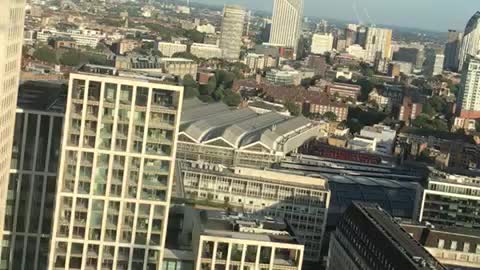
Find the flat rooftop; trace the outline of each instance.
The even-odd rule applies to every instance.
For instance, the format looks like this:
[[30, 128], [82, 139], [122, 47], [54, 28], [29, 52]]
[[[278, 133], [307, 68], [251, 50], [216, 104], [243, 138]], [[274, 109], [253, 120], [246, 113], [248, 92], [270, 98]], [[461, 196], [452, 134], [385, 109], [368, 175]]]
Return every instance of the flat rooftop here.
[[353, 203], [359, 212], [360, 210], [366, 218], [370, 221], [371, 225], [378, 228], [378, 232], [386, 236], [396, 249], [397, 249], [412, 262], [413, 269], [430, 270], [444, 270], [445, 268], [412, 237], [395, 222], [392, 217], [385, 210], [381, 209], [378, 205], [369, 203]]
[[18, 95], [17, 106], [19, 109], [41, 111], [46, 112], [63, 113], [65, 112], [67, 95], [67, 86], [68, 82], [65, 80], [52, 81], [36, 80], [29, 80], [20, 82]]
[[285, 222], [284, 221], [265, 218], [261, 219], [257, 216], [231, 215], [225, 212], [219, 211], [213, 211], [203, 210], [201, 213], [204, 229], [202, 235], [239, 239], [250, 240], [265, 242], [272, 242], [292, 244], [299, 244], [295, 236], [291, 235]]

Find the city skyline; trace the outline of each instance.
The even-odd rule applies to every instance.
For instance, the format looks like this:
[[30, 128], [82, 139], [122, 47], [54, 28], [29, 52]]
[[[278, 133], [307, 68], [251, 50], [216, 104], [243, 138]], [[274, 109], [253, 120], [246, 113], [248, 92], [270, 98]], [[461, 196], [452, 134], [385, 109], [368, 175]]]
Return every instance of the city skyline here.
[[[309, 16], [355, 23], [359, 22], [353, 8], [355, 2], [359, 16], [363, 23], [368, 24], [384, 25], [402, 27], [415, 28], [413, 29], [441, 32], [447, 32], [448, 28], [463, 31], [468, 20], [476, 11], [480, 9], [480, 4], [477, 8], [473, 7], [474, 3], [472, 0], [465, 0], [461, 1], [465, 5], [459, 5], [450, 1], [442, 0], [438, 1], [428, 0], [417, 2], [410, 0], [400, 2], [373, 0], [360, 1], [356, 0], [342, 0], [326, 3], [319, 3], [313, 0], [305, 0], [305, 16]], [[273, 0], [264, 1], [244, 0], [193, 0], [193, 2], [216, 5], [231, 4], [241, 4], [248, 8], [271, 12], [273, 8]], [[432, 13], [431, 6], [436, 6], [435, 13]], [[415, 10], [409, 9], [412, 5], [418, 6]], [[322, 8], [322, 5], [327, 5], [327, 8]]]

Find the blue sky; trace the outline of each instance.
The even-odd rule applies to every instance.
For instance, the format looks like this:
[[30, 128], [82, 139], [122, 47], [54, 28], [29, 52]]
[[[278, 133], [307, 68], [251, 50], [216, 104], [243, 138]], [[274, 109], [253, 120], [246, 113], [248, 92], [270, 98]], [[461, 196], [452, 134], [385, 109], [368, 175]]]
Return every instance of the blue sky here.
[[[364, 21], [369, 22], [365, 14], [364, 9], [366, 9], [374, 23], [418, 28], [429, 30], [444, 31], [451, 29], [463, 30], [467, 21], [476, 11], [480, 9], [480, 0], [303, 0], [305, 1], [305, 15], [346, 20], [357, 21], [352, 6], [355, 1], [360, 15]], [[233, 3], [241, 4], [250, 8], [265, 10], [272, 10], [272, 0], [191, 0], [195, 2], [214, 4]]]

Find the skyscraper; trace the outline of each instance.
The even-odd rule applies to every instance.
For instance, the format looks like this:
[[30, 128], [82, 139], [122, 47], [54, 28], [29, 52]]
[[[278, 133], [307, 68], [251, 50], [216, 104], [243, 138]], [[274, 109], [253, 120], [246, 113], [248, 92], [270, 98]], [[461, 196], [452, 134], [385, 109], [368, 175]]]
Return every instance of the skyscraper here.
[[459, 32], [455, 30], [449, 30], [448, 33], [448, 40], [446, 44], [444, 49], [445, 61], [444, 65], [445, 69], [456, 71], [458, 70], [459, 60], [459, 55], [462, 42], [463, 33]]
[[238, 60], [240, 56], [240, 51], [242, 43], [241, 37], [242, 37], [246, 13], [244, 8], [234, 5], [225, 5], [223, 15], [222, 27], [221, 32], [220, 47], [222, 50], [223, 58], [230, 60]]
[[278, 44], [289, 47], [294, 48], [295, 54], [299, 54], [297, 51], [302, 30], [304, 1], [302, 0], [274, 0], [272, 23], [272, 26], [270, 36], [270, 43], [274, 44]]
[[17, 100], [18, 86], [20, 74], [21, 57], [23, 36], [25, 0], [0, 0], [0, 103], [1, 108], [0, 113], [0, 218], [0, 232], [3, 232], [5, 211], [10, 169], [11, 157]]
[[55, 82], [28, 81], [21, 84], [19, 89], [17, 114], [16, 114], [10, 178], [7, 199], [7, 205], [5, 213], [5, 223], [2, 241], [2, 258], [0, 262], [0, 269], [31, 270], [47, 270], [48, 250], [51, 233], [59, 157], [67, 84]]
[[480, 81], [480, 58], [469, 55], [466, 60], [463, 68], [460, 89], [457, 99], [457, 113], [459, 117], [467, 119], [476, 119], [480, 118]]
[[161, 269], [172, 185], [176, 144], [183, 93], [183, 88], [173, 82], [129, 74], [111, 75], [80, 72], [71, 74], [70, 78], [57, 187], [56, 201], [49, 259], [49, 269]]
[[365, 43], [365, 47], [367, 54], [366, 60], [371, 62], [375, 61], [378, 55], [383, 59], [391, 59], [392, 55], [391, 51], [392, 31], [391, 29], [378, 28], [372, 27], [367, 28], [367, 33]]
[[468, 55], [477, 55], [480, 48], [480, 23], [479, 25], [480, 17], [480, 13], [478, 10], [470, 19], [467, 24], [464, 33], [460, 50], [459, 59], [459, 70], [462, 70]]

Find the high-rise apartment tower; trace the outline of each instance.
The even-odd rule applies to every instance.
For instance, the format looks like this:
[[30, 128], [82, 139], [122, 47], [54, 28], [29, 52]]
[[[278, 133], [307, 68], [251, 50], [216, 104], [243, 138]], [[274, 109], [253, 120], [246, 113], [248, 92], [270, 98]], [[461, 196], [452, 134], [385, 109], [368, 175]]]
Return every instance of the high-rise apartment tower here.
[[119, 74], [114, 69], [111, 75], [80, 72], [71, 74], [68, 92], [60, 164], [58, 175], [56, 200], [49, 260], [49, 269], [162, 269], [162, 264], [176, 149], [176, 142], [183, 96], [183, 88], [174, 83], [130, 73]]
[[293, 48], [298, 55], [297, 49], [302, 31], [303, 15], [304, 4], [303, 0], [274, 0], [272, 23], [272, 26], [270, 36], [270, 43], [277, 44]]
[[238, 60], [240, 56], [240, 52], [242, 43], [242, 37], [245, 19], [246, 12], [244, 8], [234, 5], [225, 5], [224, 9], [222, 25], [221, 33], [220, 46], [222, 50], [223, 58], [230, 60]]

